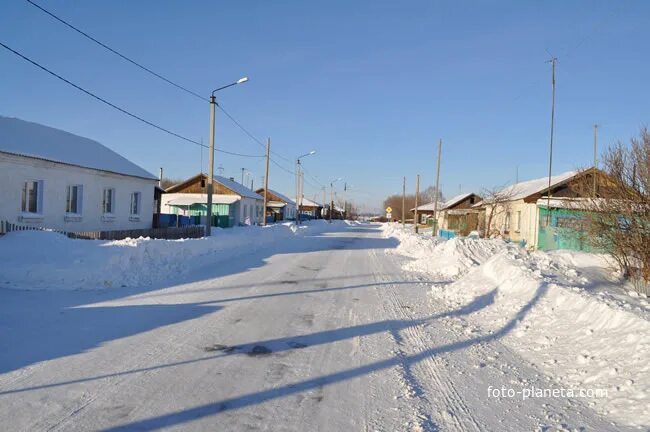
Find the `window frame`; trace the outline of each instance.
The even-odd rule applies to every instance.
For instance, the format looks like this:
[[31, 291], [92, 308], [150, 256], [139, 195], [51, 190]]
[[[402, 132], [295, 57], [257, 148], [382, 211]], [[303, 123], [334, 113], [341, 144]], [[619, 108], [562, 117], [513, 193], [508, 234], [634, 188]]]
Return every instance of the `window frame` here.
[[[43, 204], [44, 184], [44, 180], [28, 179], [23, 182], [23, 186], [21, 192], [21, 213], [25, 215], [43, 215]], [[31, 211], [31, 206], [30, 205], [31, 201], [29, 198], [28, 184], [36, 185], [36, 191], [34, 203], [35, 205], [35, 211]]]
[[[115, 216], [116, 191], [114, 187], [103, 187], [102, 204], [102, 216]], [[106, 198], [107, 194], [107, 191], [110, 191], [110, 211], [107, 211], [107, 202]]]
[[[139, 191], [135, 191], [131, 193], [130, 198], [130, 206], [129, 213], [131, 217], [139, 217], [141, 214], [141, 203], [142, 193]], [[135, 203], [135, 208], [136, 212], [134, 212], [134, 201]], [[135, 202], [134, 200], [135, 197]]]
[[[83, 214], [83, 185], [79, 184], [71, 184], [66, 187], [66, 206], [65, 211], [66, 215], [79, 216]], [[72, 188], [76, 188], [76, 194], [75, 211], [71, 211], [70, 205], [72, 201], [71, 200], [71, 194]]]

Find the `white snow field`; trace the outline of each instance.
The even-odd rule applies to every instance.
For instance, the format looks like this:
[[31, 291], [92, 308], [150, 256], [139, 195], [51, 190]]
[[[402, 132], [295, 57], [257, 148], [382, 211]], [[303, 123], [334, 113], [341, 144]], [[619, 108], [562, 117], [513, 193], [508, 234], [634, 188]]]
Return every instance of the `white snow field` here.
[[[220, 231], [208, 239], [180, 241], [130, 240], [119, 242], [72, 241], [51, 233], [12, 233], [0, 238], [0, 429], [11, 431], [161, 430], [232, 431], [593, 431], [646, 430], [648, 426], [648, 308], [646, 299], [626, 297], [612, 290], [594, 266], [581, 267], [592, 258], [569, 254], [530, 254], [498, 241], [451, 241], [446, 243], [401, 231], [398, 227], [366, 224], [317, 223], [302, 228], [297, 236], [287, 225]], [[610, 389], [606, 399], [544, 396], [524, 398], [520, 390], [562, 388]], [[515, 397], [494, 395], [494, 389], [519, 391]]]

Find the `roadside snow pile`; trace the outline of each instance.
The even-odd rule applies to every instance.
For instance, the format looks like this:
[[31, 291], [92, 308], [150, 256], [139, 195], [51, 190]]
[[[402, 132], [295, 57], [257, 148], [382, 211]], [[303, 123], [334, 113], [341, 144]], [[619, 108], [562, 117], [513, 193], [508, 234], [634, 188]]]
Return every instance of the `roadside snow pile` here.
[[425, 272], [434, 272], [438, 275], [445, 277], [453, 278], [463, 274], [473, 267], [481, 264], [498, 251], [514, 246], [506, 243], [501, 240], [487, 240], [477, 241], [473, 239], [457, 238], [446, 241], [441, 238], [428, 235], [415, 235], [410, 229], [404, 229], [398, 224], [383, 224], [384, 235], [397, 238], [400, 243], [393, 251], [414, 259], [405, 265], [406, 270]]
[[222, 229], [214, 228], [212, 237], [197, 239], [167, 240], [143, 238], [114, 241], [84, 240], [74, 240], [53, 232], [39, 231], [28, 231], [12, 232], [0, 238], [0, 288], [27, 289], [91, 289], [127, 286], [144, 286], [184, 274], [204, 265], [252, 251], [291, 237], [318, 234], [332, 228], [323, 221], [313, 221], [302, 225], [297, 229], [290, 223], [261, 227], [257, 226]]
[[[442, 266], [451, 266], [453, 271], [464, 266], [471, 270], [451, 283], [434, 285], [431, 292], [436, 302], [445, 301], [450, 309], [458, 309], [480, 297], [489, 299], [481, 309], [464, 318], [478, 326], [484, 334], [477, 339], [498, 339], [556, 380], [559, 388], [592, 391], [606, 391], [606, 396], [587, 398], [590, 406], [612, 419], [631, 425], [646, 427], [650, 423], [650, 304], [645, 297], [627, 295], [618, 281], [612, 279], [603, 256], [569, 251], [545, 252], [530, 252], [513, 245], [500, 248], [479, 246], [487, 240], [468, 240], [456, 243], [452, 240], [434, 247], [433, 253], [449, 252], [447, 259], [418, 259], [418, 270], [436, 275], [448, 273]], [[466, 257], [490, 249], [494, 253], [487, 259], [479, 253], [478, 265], [466, 267]], [[517, 385], [528, 386], [524, 381]]]

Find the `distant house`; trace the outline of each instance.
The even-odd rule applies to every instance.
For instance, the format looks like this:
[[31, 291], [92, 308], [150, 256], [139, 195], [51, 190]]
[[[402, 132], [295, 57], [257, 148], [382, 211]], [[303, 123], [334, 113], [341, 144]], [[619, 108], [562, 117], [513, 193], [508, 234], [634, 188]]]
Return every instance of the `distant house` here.
[[[504, 188], [499, 194], [508, 197], [506, 201], [495, 205], [488, 202], [480, 202], [474, 207], [485, 212], [485, 225], [493, 207], [495, 207], [494, 216], [490, 227], [485, 227], [486, 233], [490, 235], [499, 235], [532, 248], [537, 248], [539, 241], [539, 227], [546, 222], [546, 218], [540, 218], [538, 201], [548, 195], [549, 177], [536, 179], [518, 183]], [[600, 188], [607, 177], [600, 171], [592, 168], [584, 171], [570, 171], [551, 177], [551, 197], [556, 198], [576, 198], [587, 197], [591, 195], [591, 189], [587, 190], [582, 186], [586, 184], [592, 184], [594, 175], [596, 175], [597, 182]]]
[[[275, 222], [285, 220], [291, 220], [296, 218], [296, 205], [294, 201], [282, 194], [273, 190], [269, 189], [267, 195], [267, 202], [266, 215], [271, 221]], [[259, 188], [254, 192], [263, 197], [264, 195], [264, 188]]]
[[319, 219], [322, 217], [322, 213], [323, 205], [307, 198], [303, 197], [301, 203], [301, 214], [306, 215], [315, 219]]
[[[471, 192], [458, 195], [444, 202], [438, 202], [437, 227], [441, 236], [452, 237], [456, 235], [466, 236], [472, 231], [476, 230], [478, 226], [479, 211], [472, 207], [481, 200], [480, 196]], [[418, 217], [420, 222], [424, 223], [433, 218], [434, 213], [435, 203], [428, 203], [418, 207]], [[411, 209], [412, 212], [416, 209]]]
[[0, 117], [0, 219], [8, 222], [71, 232], [141, 229], [151, 228], [154, 210], [154, 189], [158, 179], [137, 165], [96, 141], [43, 125], [14, 118]]
[[[230, 227], [237, 225], [249, 225], [262, 223], [263, 214], [263, 197], [253, 191], [249, 188], [236, 182], [232, 179], [214, 175], [212, 205], [213, 226]], [[167, 188], [161, 198], [162, 212], [194, 217], [196, 224], [203, 224], [207, 215], [207, 176], [201, 173], [190, 178], [181, 183]]]

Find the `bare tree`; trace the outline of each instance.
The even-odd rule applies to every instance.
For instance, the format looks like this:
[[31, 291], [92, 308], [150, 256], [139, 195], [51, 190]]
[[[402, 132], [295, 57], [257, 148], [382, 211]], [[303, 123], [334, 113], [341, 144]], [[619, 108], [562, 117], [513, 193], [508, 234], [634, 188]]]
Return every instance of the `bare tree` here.
[[484, 232], [480, 234], [484, 237], [489, 237], [502, 234], [500, 229], [495, 226], [497, 221], [502, 218], [500, 216], [509, 212], [511, 205], [511, 201], [516, 191], [515, 191], [513, 187], [498, 187], [493, 189], [486, 188], [481, 191], [483, 198], [482, 204], [485, 206], [486, 216], [485, 221]]
[[[402, 216], [402, 194], [396, 194], [388, 197], [383, 201], [383, 207], [384, 209], [389, 207], [392, 208], [392, 213], [395, 218], [400, 219]], [[410, 210], [415, 207], [415, 195], [414, 194], [410, 195], [406, 195], [404, 200], [405, 204], [405, 213], [407, 216], [410, 214]]]
[[170, 178], [164, 177], [161, 182], [161, 186], [164, 190], [172, 186], [183, 182], [184, 180], [185, 179]]
[[637, 138], [632, 138], [629, 147], [620, 142], [608, 150], [602, 157], [603, 170], [606, 175], [605, 181], [599, 182], [596, 194], [588, 202], [588, 237], [593, 247], [611, 255], [624, 277], [631, 279], [639, 291], [647, 292], [650, 285], [650, 132], [644, 127]]
[[[427, 188], [423, 190], [420, 194], [421, 200], [422, 198], [423, 203], [427, 203], [432, 202], [435, 200], [436, 190], [434, 186], [428, 186]], [[442, 204], [445, 200], [444, 196], [440, 190], [438, 193], [438, 202]]]

